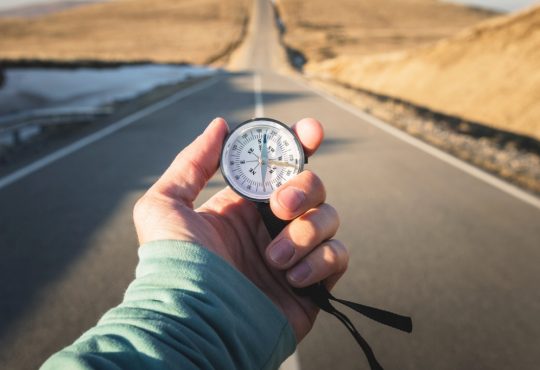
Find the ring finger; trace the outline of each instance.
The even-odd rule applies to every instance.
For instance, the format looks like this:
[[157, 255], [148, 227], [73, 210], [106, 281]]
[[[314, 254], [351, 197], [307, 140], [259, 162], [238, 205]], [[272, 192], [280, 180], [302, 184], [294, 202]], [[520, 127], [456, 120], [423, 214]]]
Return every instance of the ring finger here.
[[269, 246], [266, 251], [267, 261], [274, 267], [280, 269], [288, 269], [324, 241], [333, 237], [337, 231], [339, 226], [339, 217], [336, 210], [328, 204], [324, 203], [318, 207], [310, 210], [294, 220], [279, 234]]
[[347, 249], [340, 241], [331, 239], [323, 243], [315, 249], [287, 272], [287, 279], [291, 285], [299, 288], [308, 286], [326, 279], [327, 288], [331, 288], [343, 274], [346, 270], [348, 265], [349, 255]]

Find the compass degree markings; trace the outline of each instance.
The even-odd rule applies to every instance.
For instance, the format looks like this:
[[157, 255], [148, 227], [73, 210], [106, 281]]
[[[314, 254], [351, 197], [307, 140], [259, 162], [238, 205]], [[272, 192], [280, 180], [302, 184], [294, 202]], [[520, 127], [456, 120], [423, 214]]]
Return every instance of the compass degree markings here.
[[[252, 121], [238, 127], [237, 134], [231, 133], [227, 149], [224, 153], [223, 164], [227, 166], [223, 173], [230, 170], [229, 184], [239, 192], [253, 199], [267, 199], [273, 191], [299, 172], [300, 167], [299, 162], [301, 146], [291, 132], [276, 123], [262, 120], [262, 123]], [[289, 159], [292, 154], [293, 159]]]

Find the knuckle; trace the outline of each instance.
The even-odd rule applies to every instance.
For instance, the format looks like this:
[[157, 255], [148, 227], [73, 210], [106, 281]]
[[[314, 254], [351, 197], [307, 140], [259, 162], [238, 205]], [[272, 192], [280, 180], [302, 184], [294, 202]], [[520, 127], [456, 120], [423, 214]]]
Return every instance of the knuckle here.
[[205, 181], [210, 178], [212, 174], [211, 174], [205, 166], [201, 165], [201, 163], [195, 158], [187, 156], [186, 160], [188, 164], [187, 168], [191, 168], [192, 169], [195, 176], [194, 178], [197, 179], [203, 180], [203, 182], [207, 182]]
[[313, 234], [317, 234], [321, 232], [325, 228], [328, 221], [326, 218], [324, 213], [321, 208], [316, 208], [311, 210], [307, 213], [305, 218], [306, 224], [308, 224], [311, 229]]
[[301, 246], [305, 247], [317, 245], [326, 239], [332, 236], [329, 231], [329, 221], [319, 207], [310, 210], [295, 220], [291, 226], [291, 233], [296, 242]]
[[133, 219], [136, 221], [142, 217], [146, 212], [147, 206], [147, 196], [143, 194], [136, 202], [133, 208]]
[[331, 205], [324, 204], [316, 208], [310, 210], [298, 218], [298, 222], [296, 222], [293, 229], [294, 235], [300, 244], [307, 245], [319, 244], [324, 240], [328, 239], [334, 236], [339, 226], [339, 217], [336, 210]]
[[324, 250], [324, 259], [325, 263], [334, 269], [337, 267], [338, 263], [338, 257], [335, 250], [329, 246]]
[[302, 173], [302, 175], [305, 179], [306, 181], [310, 182], [317, 181], [318, 177], [315, 173], [310, 170], [304, 170]]
[[336, 229], [339, 228], [340, 222], [340, 218], [336, 208], [331, 205], [327, 203], [324, 203], [319, 207], [324, 214], [326, 219], [327, 219], [328, 221], [329, 219], [333, 226], [334, 224]]
[[312, 218], [302, 217], [302, 219], [299, 219], [291, 225], [291, 233], [292, 238], [298, 246], [303, 247], [308, 247], [318, 242], [319, 236], [320, 224], [319, 226], [320, 221], [316, 220], [316, 218]]
[[325, 192], [325, 188], [323, 183], [320, 177], [311, 171], [309, 170], [305, 170], [306, 171], [303, 171], [304, 182], [305, 180], [308, 185], [309, 183], [310, 188], [316, 189], [322, 191], [323, 193]]
[[348, 266], [349, 258], [349, 254], [347, 249], [340, 241], [336, 240], [330, 240], [328, 244], [330, 252], [329, 252], [332, 257], [332, 264], [336, 267], [337, 271], [342, 272], [346, 270]]

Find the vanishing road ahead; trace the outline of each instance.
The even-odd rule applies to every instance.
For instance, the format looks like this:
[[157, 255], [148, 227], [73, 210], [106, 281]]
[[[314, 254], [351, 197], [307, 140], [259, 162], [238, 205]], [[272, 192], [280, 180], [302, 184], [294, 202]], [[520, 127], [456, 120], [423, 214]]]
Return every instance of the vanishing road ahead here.
[[[540, 359], [540, 202], [454, 161], [342, 103], [320, 95], [296, 78], [279, 73], [282, 54], [269, 1], [257, 0], [247, 40], [237, 59], [237, 71], [224, 73], [114, 124], [112, 128], [75, 144], [78, 149], [58, 153], [56, 160], [40, 168], [34, 167], [15, 182], [0, 181], [0, 369], [35, 369], [48, 355], [74, 340], [109, 308], [119, 302], [134, 273], [137, 245], [130, 215], [134, 203], [176, 155], [216, 116], [223, 116], [233, 125], [259, 114], [291, 123], [305, 116], [314, 116], [326, 125], [326, 141], [307, 166], [326, 181], [329, 202], [341, 212], [342, 226], [339, 236], [351, 249], [351, 268], [337, 289], [338, 295], [413, 316], [415, 328], [410, 336], [350, 314], [386, 369], [537, 369]], [[342, 326], [323, 313], [311, 334], [299, 347], [296, 362], [289, 367], [314, 370], [367, 369], [366, 361]], [[210, 183], [202, 199], [225, 185], [218, 175]]]

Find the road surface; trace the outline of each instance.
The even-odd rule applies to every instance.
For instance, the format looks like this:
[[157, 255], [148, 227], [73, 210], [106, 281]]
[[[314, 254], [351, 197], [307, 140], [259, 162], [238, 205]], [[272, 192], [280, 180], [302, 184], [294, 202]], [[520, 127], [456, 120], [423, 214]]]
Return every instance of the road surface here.
[[[489, 179], [474, 176], [464, 167], [398, 134], [344, 105], [325, 98], [294, 78], [281, 74], [283, 53], [280, 48], [269, 2], [257, 0], [249, 35], [236, 60], [236, 71], [223, 75], [118, 122], [109, 129], [56, 154], [8, 179], [0, 179], [0, 369], [34, 369], [51, 354], [74, 340], [110, 307], [120, 302], [122, 294], [135, 273], [137, 244], [131, 219], [132, 205], [183, 147], [193, 140], [211, 119], [221, 115], [234, 125], [259, 113], [291, 123], [307, 115], [319, 118], [325, 125], [327, 139], [308, 167], [320, 175], [327, 185], [328, 199], [341, 213], [342, 225], [339, 236], [351, 250], [350, 270], [337, 288], [337, 295], [409, 315], [414, 317], [414, 332], [409, 336], [351, 314], [356, 325], [368, 340], [386, 369], [536, 369], [540, 360], [540, 212], [537, 199], [524, 197]], [[297, 359], [300, 369], [367, 369], [367, 363], [347, 331], [333, 318], [322, 313], [313, 331], [299, 347]], [[201, 200], [225, 185], [217, 175], [202, 195]]]

